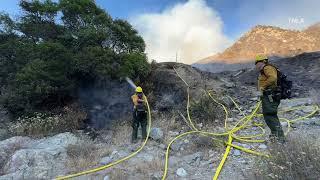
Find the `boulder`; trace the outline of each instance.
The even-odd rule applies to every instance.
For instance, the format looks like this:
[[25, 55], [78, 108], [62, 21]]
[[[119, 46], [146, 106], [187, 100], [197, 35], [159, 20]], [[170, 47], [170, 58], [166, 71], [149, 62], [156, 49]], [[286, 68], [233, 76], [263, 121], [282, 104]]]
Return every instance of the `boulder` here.
[[164, 135], [163, 130], [162, 132], [161, 128], [152, 128], [150, 132], [150, 137], [154, 140], [159, 140], [163, 139]]
[[178, 141], [180, 140], [176, 141], [169, 147], [174, 151], [181, 151], [179, 150], [183, 147], [184, 143], [183, 141]]
[[184, 160], [190, 164], [201, 161], [203, 159], [204, 155], [204, 153], [202, 152], [198, 152], [190, 155], [186, 155], [188, 156], [183, 157]]
[[312, 106], [307, 106], [301, 110], [305, 113], [310, 113], [314, 111], [316, 109]]
[[237, 149], [236, 148], [233, 152], [233, 155], [236, 156], [240, 156], [241, 155], [241, 151]]
[[[30, 138], [22, 137], [17, 137], [11, 138], [5, 141], [0, 142], [0, 151], [3, 152], [10, 151], [10, 153], [5, 162], [7, 162], [4, 167], [4, 172], [5, 176], [1, 176], [0, 179], [51, 179], [59, 175], [62, 175], [67, 173], [65, 165], [68, 159], [67, 152], [67, 146], [76, 144], [80, 140], [71, 133], [63, 133], [55, 136], [42, 139], [38, 140], [31, 140]], [[14, 149], [10, 149], [10, 145], [19, 143], [19, 148]]]
[[16, 136], [18, 137], [13, 137], [0, 142], [0, 169], [4, 167], [5, 163], [14, 152], [22, 148], [26, 148], [30, 143], [31, 145], [33, 141], [30, 138], [26, 137]]
[[180, 177], [186, 177], [188, 175], [185, 169], [183, 168], [179, 168], [178, 170], [177, 168], [176, 174]]
[[109, 156], [105, 157], [103, 157], [100, 161], [99, 163], [102, 165], [106, 165], [112, 162], [113, 160], [113, 158]]
[[264, 144], [260, 144], [258, 148], [263, 149], [267, 149], [267, 146]]

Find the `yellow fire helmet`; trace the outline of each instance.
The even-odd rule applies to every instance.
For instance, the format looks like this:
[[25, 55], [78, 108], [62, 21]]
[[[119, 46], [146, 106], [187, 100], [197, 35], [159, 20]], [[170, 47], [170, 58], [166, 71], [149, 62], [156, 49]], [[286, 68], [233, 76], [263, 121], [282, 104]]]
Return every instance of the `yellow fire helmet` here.
[[141, 87], [139, 85], [136, 89], [136, 93], [142, 93], [143, 91]]
[[257, 64], [259, 62], [268, 62], [268, 57], [264, 55], [259, 54], [259, 55], [256, 56], [255, 60], [255, 64]]

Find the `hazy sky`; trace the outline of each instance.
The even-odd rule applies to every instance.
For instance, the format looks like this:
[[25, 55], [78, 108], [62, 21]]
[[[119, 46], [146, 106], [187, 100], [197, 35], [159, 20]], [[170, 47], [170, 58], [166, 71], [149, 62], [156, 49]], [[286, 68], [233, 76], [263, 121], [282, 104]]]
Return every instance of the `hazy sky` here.
[[[147, 44], [147, 53], [150, 59], [155, 59], [159, 61], [163, 61], [174, 60], [177, 51], [180, 61], [187, 63], [191, 63], [210, 55], [222, 51], [249, 29], [258, 24], [269, 25], [273, 25], [285, 28], [296, 29], [302, 29], [312, 24], [320, 21], [320, 0], [96, 0], [97, 4], [106, 10], [112, 17], [126, 19], [132, 23], [139, 31], [144, 38]], [[19, 14], [18, 0], [0, 0], [0, 11], [4, 11], [10, 13], [13, 17]]]

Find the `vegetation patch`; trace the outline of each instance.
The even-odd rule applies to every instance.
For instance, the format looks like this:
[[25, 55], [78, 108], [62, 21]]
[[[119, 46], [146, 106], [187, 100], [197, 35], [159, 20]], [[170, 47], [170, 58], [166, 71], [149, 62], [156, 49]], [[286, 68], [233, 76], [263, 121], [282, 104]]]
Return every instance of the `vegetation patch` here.
[[[95, 1], [89, 0], [63, 0], [55, 1], [47, 0], [45, 1], [20, 1], [21, 15], [18, 19], [14, 20], [7, 14], [0, 12], [0, 83], [4, 88], [2, 102], [15, 118], [23, 116], [33, 116], [35, 112], [49, 111], [57, 107], [63, 107], [77, 99], [77, 90], [83, 86], [89, 86], [99, 81], [107, 79], [122, 79], [126, 76], [138, 81], [147, 76], [150, 71], [150, 67], [145, 52], [145, 44], [142, 38], [138, 33], [126, 20], [114, 19], [104, 10], [96, 5]], [[26, 121], [39, 121], [33, 118]], [[51, 117], [55, 120], [59, 117]], [[51, 119], [46, 121], [56, 121]]]
[[73, 131], [82, 128], [86, 119], [87, 114], [83, 111], [77, 105], [73, 104], [73, 105], [68, 106], [63, 109], [61, 114], [54, 114], [36, 113], [32, 116], [27, 116], [19, 117], [17, 121], [10, 124], [9, 130], [12, 134], [22, 136], [45, 136], [68, 131]]
[[271, 144], [270, 149], [271, 158], [263, 159], [258, 162], [258, 167], [254, 174], [255, 179], [282, 179], [286, 180], [297, 179], [320, 179], [320, 157], [319, 153], [320, 149], [318, 145], [313, 142], [306, 137], [290, 137], [285, 145], [279, 144]]

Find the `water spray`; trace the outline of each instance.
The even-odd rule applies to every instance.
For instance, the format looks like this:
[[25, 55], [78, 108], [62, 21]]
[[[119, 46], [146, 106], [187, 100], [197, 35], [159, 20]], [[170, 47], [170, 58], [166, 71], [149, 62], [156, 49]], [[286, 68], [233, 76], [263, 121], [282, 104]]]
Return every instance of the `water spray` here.
[[136, 89], [137, 87], [134, 83], [130, 78], [127, 77], [125, 78], [126, 80], [130, 85], [133, 89]]

